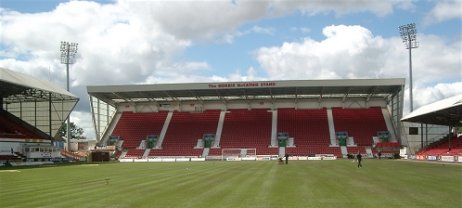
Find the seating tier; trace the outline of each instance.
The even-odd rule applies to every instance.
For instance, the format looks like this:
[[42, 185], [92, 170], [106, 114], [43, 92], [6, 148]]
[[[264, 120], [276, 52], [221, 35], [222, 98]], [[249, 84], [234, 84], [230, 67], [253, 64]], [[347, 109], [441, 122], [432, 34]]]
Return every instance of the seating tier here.
[[[327, 112], [326, 108], [318, 109], [305, 109], [284, 108], [278, 109], [277, 126], [277, 132], [287, 132], [294, 140], [295, 147], [287, 147], [286, 151], [291, 155], [298, 155], [303, 156], [317, 154], [332, 154], [340, 156], [341, 152], [339, 147], [329, 147], [330, 139]], [[269, 109], [232, 109], [227, 112], [224, 119], [223, 128], [218, 149], [211, 149], [209, 155], [221, 155], [222, 148], [256, 148], [258, 155], [273, 155], [278, 154], [278, 148], [269, 148], [271, 143], [272, 113]], [[203, 134], [208, 133], [216, 134], [220, 110], [209, 110], [204, 112], [193, 113], [189, 112], [174, 112], [162, 144], [161, 149], [151, 149], [149, 156], [201, 156], [203, 149], [194, 149], [198, 139], [202, 138]], [[348, 151], [365, 153], [364, 146], [372, 146], [372, 137], [376, 135], [378, 131], [387, 131], [386, 125], [380, 108], [374, 107], [366, 109], [346, 109], [336, 108], [332, 109], [336, 131], [347, 131], [355, 140], [359, 147], [355, 148], [349, 147]], [[138, 113], [124, 112], [114, 130], [113, 135], [117, 135], [124, 139], [123, 148], [130, 149], [128, 156], [142, 156], [144, 151], [133, 151], [147, 135], [152, 134], [160, 135], [163, 126], [168, 112]]]
[[340, 149], [337, 147], [333, 148], [329, 147], [330, 142], [328, 121], [326, 109], [301, 109], [286, 108], [282, 109], [278, 109], [278, 132], [288, 132], [289, 137], [293, 137], [296, 148], [286, 148], [287, 154], [305, 156], [315, 154], [330, 154], [341, 155]]
[[204, 134], [209, 133], [215, 134], [217, 128], [220, 112], [219, 110], [208, 110], [210, 111], [198, 112], [174, 112], [162, 145], [162, 150], [151, 150], [149, 156], [197, 156], [202, 154], [203, 149], [194, 149], [198, 139], [201, 139]]
[[354, 137], [355, 143], [359, 146], [371, 146], [373, 142], [372, 137], [377, 135], [377, 132], [382, 131], [388, 131], [381, 109], [382, 108], [377, 107], [365, 108], [357, 109], [351, 109], [333, 108], [332, 111], [334, 120], [335, 132], [344, 131], [348, 132], [348, 136]]
[[139, 146], [141, 141], [145, 139], [147, 135], [152, 134], [159, 135], [162, 129], [165, 120], [168, 112], [137, 113], [129, 112], [123, 112], [121, 117], [114, 130], [112, 134], [119, 136], [124, 140], [123, 144], [123, 148], [129, 148], [127, 149], [135, 148]]
[[221, 148], [257, 148], [257, 154], [262, 153], [274, 152], [275, 151], [268, 148], [271, 142], [272, 113], [267, 110], [269, 109], [254, 109], [250, 110], [244, 109], [235, 109], [226, 114], [224, 121], [220, 144]]

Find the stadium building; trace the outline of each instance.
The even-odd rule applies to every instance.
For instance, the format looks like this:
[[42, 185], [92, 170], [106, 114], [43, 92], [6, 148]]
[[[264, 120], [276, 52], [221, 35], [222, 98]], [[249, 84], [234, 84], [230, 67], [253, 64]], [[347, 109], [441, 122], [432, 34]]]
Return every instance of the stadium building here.
[[[407, 137], [408, 143], [408, 147], [414, 147], [417, 151], [413, 152], [417, 160], [438, 160], [448, 162], [453, 162], [455, 161], [462, 162], [462, 93], [424, 106], [412, 112], [401, 119], [402, 123], [407, 126], [407, 133], [402, 134]], [[460, 131], [456, 131], [458, 127]]]
[[53, 143], [58, 130], [69, 115], [78, 101], [76, 96], [49, 81], [38, 79], [32, 76], [12, 71], [4, 68], [0, 68], [0, 164], [6, 161], [19, 163], [50, 162], [56, 159], [62, 159], [61, 151], [64, 146], [62, 142]]
[[307, 80], [203, 83], [135, 85], [87, 86], [97, 140], [100, 146], [113, 146], [117, 151], [118, 159], [139, 160], [155, 160], [180, 158], [189, 160], [226, 158], [231, 159], [256, 159], [281, 157], [286, 154], [299, 157], [315, 156], [342, 157], [359, 153], [372, 158], [376, 154], [390, 155], [398, 153], [401, 145], [401, 123], [403, 104], [403, 94], [405, 79], [391, 79]]
[[[413, 155], [422, 160], [462, 161], [462, 135], [456, 135], [453, 127], [462, 127], [462, 94], [419, 108], [402, 119], [404, 79], [352, 79], [348, 80], [304, 80], [204, 83], [137, 85], [87, 86], [89, 95], [97, 142], [97, 154], [91, 154], [99, 161], [108, 160], [108, 152], [123, 161], [185, 161], [213, 159], [243, 160], [274, 159], [289, 154], [297, 159], [346, 157], [359, 152], [367, 157], [377, 156], [379, 152], [385, 157], [394, 156], [401, 151], [401, 156]], [[65, 150], [62, 141], [56, 141], [57, 132], [78, 101], [77, 97], [48, 81], [6, 69], [0, 67], [0, 165], [9, 160], [18, 165], [32, 163], [49, 162], [67, 157], [75, 159], [75, 154]]]

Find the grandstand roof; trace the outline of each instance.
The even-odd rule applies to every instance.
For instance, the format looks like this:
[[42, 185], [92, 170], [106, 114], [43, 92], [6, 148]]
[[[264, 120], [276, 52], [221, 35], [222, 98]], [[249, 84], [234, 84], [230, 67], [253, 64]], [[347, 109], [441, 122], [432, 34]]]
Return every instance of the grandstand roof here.
[[319, 99], [328, 98], [332, 98], [347, 99], [353, 97], [359, 97], [367, 99], [378, 97], [384, 98], [397, 93], [401, 91], [406, 79], [400, 78], [395, 79], [358, 79], [336, 80], [300, 80], [278, 81], [225, 82], [217, 83], [194, 83], [172, 84], [132, 85], [90, 86], [87, 87], [89, 95], [93, 96], [109, 104], [114, 105], [118, 103], [131, 102], [159, 102], [182, 101], [203, 101], [220, 100], [224, 101], [233, 100], [260, 99], [282, 99], [315, 98]]
[[440, 101], [423, 106], [404, 117], [401, 121], [430, 124], [457, 126], [462, 126], [462, 94], [460, 94]]
[[55, 135], [59, 128], [75, 106], [78, 101], [78, 97], [72, 94], [50, 81], [38, 79], [32, 76], [2, 68], [0, 68], [0, 110], [5, 110], [24, 121], [32, 125], [51, 136]]
[[38, 79], [32, 76], [2, 68], [0, 66], [0, 98], [4, 98], [4, 102], [11, 103], [28, 101], [43, 100], [48, 100], [50, 94], [51, 92], [51, 100], [72, 100], [77, 101], [78, 99], [76, 96], [49, 81]]

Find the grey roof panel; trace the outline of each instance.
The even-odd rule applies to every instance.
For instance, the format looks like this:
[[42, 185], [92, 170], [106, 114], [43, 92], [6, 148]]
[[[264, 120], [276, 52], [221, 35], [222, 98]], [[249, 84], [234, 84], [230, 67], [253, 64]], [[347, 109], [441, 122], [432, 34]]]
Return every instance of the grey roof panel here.
[[96, 97], [109, 103], [128, 102], [135, 102], [141, 98], [148, 98], [156, 100], [206, 100], [210, 98], [233, 98], [237, 97], [246, 98], [253, 98], [254, 96], [267, 97], [277, 96], [278, 97], [291, 97], [299, 95], [302, 96], [324, 96], [331, 97], [358, 96], [363, 97], [373, 95], [387, 95], [394, 94], [402, 90], [405, 82], [404, 78], [398, 78], [394, 79], [360, 79], [338, 80], [299, 80], [277, 81], [228, 82], [216, 83], [193, 83], [171, 84], [131, 85], [93, 86], [87, 86], [87, 90], [90, 95]]
[[410, 122], [441, 125], [450, 126], [462, 126], [462, 94], [454, 96], [423, 106], [404, 117], [400, 121]]

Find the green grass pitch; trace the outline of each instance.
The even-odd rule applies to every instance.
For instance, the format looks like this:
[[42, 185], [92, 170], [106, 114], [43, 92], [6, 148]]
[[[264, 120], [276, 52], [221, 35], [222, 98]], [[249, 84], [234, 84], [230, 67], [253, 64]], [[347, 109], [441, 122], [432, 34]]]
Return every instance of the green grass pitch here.
[[161, 208], [174, 207], [259, 207], [263, 208], [300, 207], [341, 208], [382, 207], [387, 208], [396, 207], [415, 208], [428, 207], [462, 207], [462, 165], [413, 162], [390, 160], [365, 160], [362, 168], [358, 169], [353, 161], [347, 160], [335, 161], [289, 161], [289, 165], [280, 165], [275, 161], [221, 162], [147, 163], [111, 163], [16, 169], [6, 168], [0, 169], [0, 207], [80, 207], [157, 207]]

